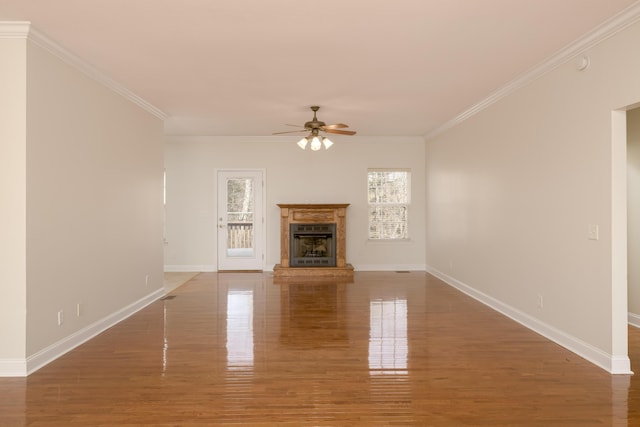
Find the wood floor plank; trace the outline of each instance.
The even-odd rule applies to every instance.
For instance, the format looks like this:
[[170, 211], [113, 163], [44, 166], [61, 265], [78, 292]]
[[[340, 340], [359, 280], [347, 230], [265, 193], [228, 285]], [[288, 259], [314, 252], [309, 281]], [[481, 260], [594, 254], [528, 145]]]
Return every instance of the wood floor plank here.
[[[353, 283], [298, 280], [274, 284], [271, 273], [201, 273], [172, 292], [173, 298], [158, 301], [26, 378], [0, 378], [0, 425], [15, 426], [308, 426], [640, 426], [640, 381], [634, 376], [612, 375], [424, 273], [356, 272]], [[640, 366], [640, 330], [630, 327], [629, 338], [632, 366]]]

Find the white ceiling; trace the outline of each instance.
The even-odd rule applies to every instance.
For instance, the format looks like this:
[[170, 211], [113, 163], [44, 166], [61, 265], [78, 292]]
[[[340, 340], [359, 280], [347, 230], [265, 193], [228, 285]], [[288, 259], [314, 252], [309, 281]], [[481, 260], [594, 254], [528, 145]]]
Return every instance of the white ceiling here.
[[169, 116], [166, 125], [167, 134], [264, 135], [293, 129], [284, 124], [302, 124], [313, 117], [309, 105], [321, 105], [318, 118], [328, 123], [345, 122], [360, 135], [426, 135], [523, 74], [635, 2], [630, 0], [174, 0], [0, 0], [0, 21], [31, 21], [34, 27]]

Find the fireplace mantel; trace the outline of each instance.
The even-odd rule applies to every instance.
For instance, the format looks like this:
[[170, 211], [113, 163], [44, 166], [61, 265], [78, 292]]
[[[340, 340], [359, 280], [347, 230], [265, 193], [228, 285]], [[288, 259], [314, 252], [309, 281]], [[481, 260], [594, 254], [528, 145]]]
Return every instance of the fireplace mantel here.
[[[280, 220], [281, 256], [281, 263], [274, 266], [274, 277], [328, 277], [353, 278], [353, 267], [346, 263], [346, 210], [349, 204], [278, 204], [281, 211]], [[336, 224], [336, 267], [290, 267], [290, 225], [295, 223], [306, 224], [314, 224], [329, 223]]]

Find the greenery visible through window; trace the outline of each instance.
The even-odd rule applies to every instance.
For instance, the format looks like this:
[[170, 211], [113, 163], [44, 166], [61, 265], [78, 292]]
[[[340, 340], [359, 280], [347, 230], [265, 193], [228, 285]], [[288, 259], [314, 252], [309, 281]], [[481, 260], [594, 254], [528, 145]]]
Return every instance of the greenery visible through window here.
[[370, 169], [368, 173], [368, 216], [369, 230], [368, 235], [369, 239], [408, 239], [408, 209], [410, 201], [410, 170]]

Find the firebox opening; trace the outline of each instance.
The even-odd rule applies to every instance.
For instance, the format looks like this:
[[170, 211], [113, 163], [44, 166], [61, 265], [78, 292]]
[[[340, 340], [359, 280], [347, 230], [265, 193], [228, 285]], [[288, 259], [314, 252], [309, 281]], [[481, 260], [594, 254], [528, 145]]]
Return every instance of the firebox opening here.
[[335, 233], [336, 223], [322, 224], [296, 224], [290, 224], [290, 266], [295, 267], [336, 267], [336, 250]]

